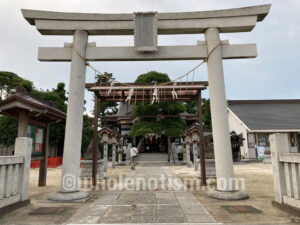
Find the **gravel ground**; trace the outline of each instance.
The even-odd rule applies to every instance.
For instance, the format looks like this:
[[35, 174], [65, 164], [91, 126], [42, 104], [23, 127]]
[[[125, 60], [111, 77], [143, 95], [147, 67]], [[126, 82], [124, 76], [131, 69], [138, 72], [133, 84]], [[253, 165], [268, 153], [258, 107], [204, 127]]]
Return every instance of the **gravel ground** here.
[[[272, 164], [256, 163], [239, 163], [234, 165], [235, 174], [237, 178], [245, 178], [245, 191], [249, 194], [250, 198], [246, 200], [238, 201], [224, 201], [211, 199], [206, 196], [206, 191], [193, 191], [192, 193], [201, 201], [203, 205], [218, 222], [227, 223], [268, 223], [272, 224], [279, 223], [295, 223], [300, 224], [300, 214], [299, 217], [287, 213], [271, 205], [274, 198], [272, 168]], [[222, 207], [225, 205], [249, 205], [261, 211], [261, 213], [230, 213]], [[181, 169], [177, 168], [172, 168], [178, 176], [182, 178], [190, 176], [190, 177], [194, 177], [195, 172], [191, 168], [181, 167]], [[195, 184], [193, 189], [196, 189]]]

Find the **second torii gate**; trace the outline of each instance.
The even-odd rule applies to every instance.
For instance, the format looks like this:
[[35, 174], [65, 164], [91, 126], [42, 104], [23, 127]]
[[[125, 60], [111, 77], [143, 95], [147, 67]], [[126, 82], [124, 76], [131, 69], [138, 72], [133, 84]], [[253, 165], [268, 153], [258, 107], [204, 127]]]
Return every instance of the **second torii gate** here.
[[[127, 14], [102, 14], [49, 12], [33, 10], [22, 10], [23, 16], [31, 25], [35, 25], [38, 31], [44, 35], [72, 35], [74, 39], [73, 43], [60, 48], [39, 48], [38, 59], [42, 61], [71, 61], [71, 70], [65, 141], [61, 191], [57, 198], [64, 198], [67, 194], [69, 199], [81, 198], [86, 195], [78, 190], [78, 183], [82, 129], [82, 117], [84, 106], [84, 91], [86, 72], [86, 61], [135, 61], [158, 60], [203, 60], [209, 56], [207, 63], [208, 70], [209, 90], [211, 105], [212, 121], [217, 177], [217, 191], [211, 192], [210, 196], [222, 199], [238, 199], [247, 197], [246, 193], [235, 190], [234, 175], [229, 133], [229, 128], [227, 115], [224, 76], [222, 59], [256, 58], [257, 53], [255, 44], [231, 45], [227, 42], [220, 42], [220, 33], [249, 32], [254, 28], [257, 22], [262, 22], [270, 10], [271, 4], [251, 7], [234, 9], [211, 11], [179, 13], [158, 13], [154, 12]], [[197, 34], [204, 33], [206, 41], [193, 46], [157, 46], [157, 35], [178, 34]], [[88, 43], [88, 35], [135, 35], [135, 46], [123, 47], [98, 47], [93, 43]]]

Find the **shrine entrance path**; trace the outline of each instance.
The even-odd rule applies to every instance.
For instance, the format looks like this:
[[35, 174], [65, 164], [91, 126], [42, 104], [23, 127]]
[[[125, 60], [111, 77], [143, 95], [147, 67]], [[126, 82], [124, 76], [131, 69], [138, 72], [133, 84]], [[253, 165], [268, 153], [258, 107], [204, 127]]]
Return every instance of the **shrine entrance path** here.
[[[157, 167], [142, 163], [137, 166], [135, 171], [131, 171], [126, 174], [123, 179], [119, 179], [115, 187], [118, 190], [110, 190], [102, 191], [93, 202], [83, 209], [82, 209], [69, 219], [68, 223], [84, 224], [88, 223], [121, 224], [142, 224], [146, 223], [165, 224], [217, 224], [215, 220], [203, 206], [194, 196], [192, 193], [186, 190], [184, 185], [179, 178], [177, 178], [167, 165], [163, 166], [159, 163]], [[129, 179], [134, 180], [134, 184], [128, 182]], [[171, 186], [170, 182], [174, 182]]]
[[168, 161], [168, 154], [166, 153], [139, 153], [137, 164], [147, 163], [151, 163], [154, 162], [154, 166], [158, 163], [167, 163]]

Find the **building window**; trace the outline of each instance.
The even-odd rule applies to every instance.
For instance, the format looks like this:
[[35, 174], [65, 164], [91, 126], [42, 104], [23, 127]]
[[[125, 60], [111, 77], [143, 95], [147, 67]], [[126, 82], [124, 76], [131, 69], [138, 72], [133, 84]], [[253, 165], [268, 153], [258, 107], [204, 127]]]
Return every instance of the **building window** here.
[[258, 139], [258, 146], [263, 146], [268, 147], [270, 146], [269, 139], [269, 134], [259, 134], [257, 135]]
[[290, 133], [290, 141], [291, 147], [295, 147], [296, 145], [296, 137], [295, 133]]

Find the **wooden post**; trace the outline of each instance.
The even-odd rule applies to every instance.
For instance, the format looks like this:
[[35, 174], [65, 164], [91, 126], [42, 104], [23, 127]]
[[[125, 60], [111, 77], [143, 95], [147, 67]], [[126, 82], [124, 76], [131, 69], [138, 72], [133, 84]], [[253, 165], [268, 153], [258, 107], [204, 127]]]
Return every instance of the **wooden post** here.
[[27, 137], [27, 132], [28, 124], [29, 120], [27, 111], [22, 110], [22, 111], [19, 112], [18, 123], [18, 137]]
[[46, 130], [44, 138], [45, 143], [44, 152], [44, 156], [42, 160], [40, 160], [39, 180], [38, 185], [39, 186], [46, 186], [47, 174], [47, 164], [48, 160], [49, 146], [49, 129], [50, 125], [47, 121], [46, 123], [46, 127], [45, 130]]
[[207, 184], [206, 179], [206, 173], [205, 156], [205, 149], [203, 131], [202, 113], [202, 100], [201, 91], [200, 89], [198, 96], [197, 106], [198, 112], [198, 119], [200, 132], [199, 137], [200, 135], [200, 150], [201, 174], [201, 183], [202, 185], [206, 185]]
[[168, 135], [167, 139], [168, 143], [168, 161], [171, 162], [171, 155], [172, 148], [171, 144], [172, 146], [171, 139]]
[[93, 123], [94, 127], [93, 138], [93, 157], [92, 176], [92, 180], [93, 186], [96, 186], [97, 182], [97, 175], [98, 157], [99, 146], [98, 135], [98, 125], [99, 107], [99, 100], [97, 95], [95, 93], [94, 100], [94, 119]]

